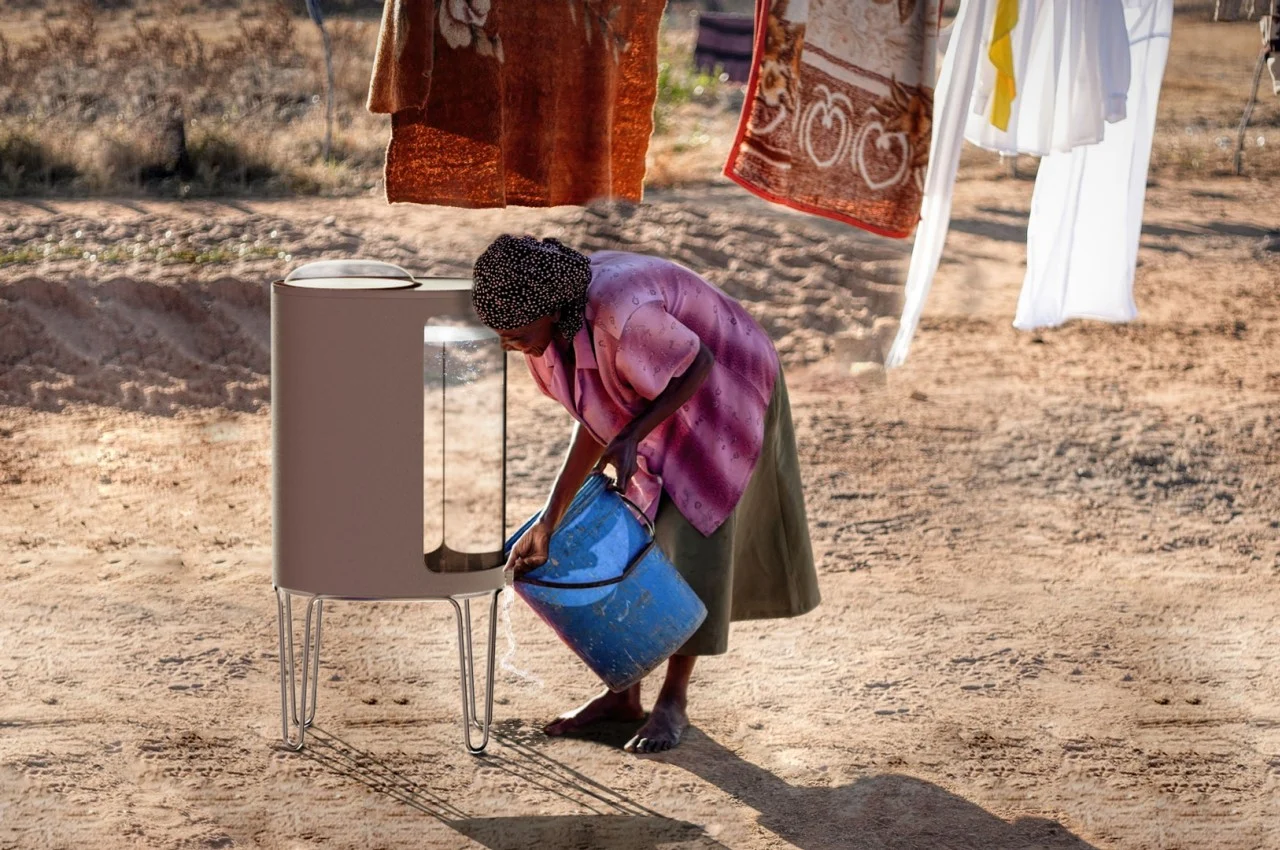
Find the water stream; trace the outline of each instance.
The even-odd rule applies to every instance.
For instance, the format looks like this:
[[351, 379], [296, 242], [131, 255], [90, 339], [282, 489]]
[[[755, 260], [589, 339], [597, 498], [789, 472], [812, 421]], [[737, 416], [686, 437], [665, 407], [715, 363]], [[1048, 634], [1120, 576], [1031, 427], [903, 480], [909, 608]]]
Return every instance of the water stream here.
[[515, 595], [511, 579], [511, 575], [508, 571], [505, 576], [505, 583], [503, 591], [500, 616], [502, 629], [506, 644], [506, 649], [500, 660], [500, 668], [517, 680], [542, 688], [544, 684], [539, 677], [515, 665], [513, 661], [517, 651], [517, 644], [511, 621], [511, 607], [515, 599]]

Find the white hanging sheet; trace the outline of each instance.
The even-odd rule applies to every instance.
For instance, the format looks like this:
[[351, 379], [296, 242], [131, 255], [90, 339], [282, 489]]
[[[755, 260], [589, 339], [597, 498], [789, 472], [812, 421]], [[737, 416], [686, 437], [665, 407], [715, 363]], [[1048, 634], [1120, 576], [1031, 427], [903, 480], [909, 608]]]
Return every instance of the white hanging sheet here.
[[1172, 19], [1172, 0], [1125, 0], [1124, 7], [1133, 74], [1128, 94], [1128, 118], [1109, 127], [1102, 143], [1042, 158], [1034, 190], [1028, 230], [1028, 264], [1013, 326], [1023, 330], [1059, 325], [1071, 318], [1089, 318], [1116, 322], [1131, 321], [1138, 316], [1132, 293], [1157, 104], [1169, 48]]
[[951, 29], [941, 72], [935, 91], [929, 167], [926, 174], [920, 221], [916, 229], [911, 259], [905, 286], [903, 313], [897, 335], [886, 357], [886, 367], [899, 366], [905, 359], [944, 246], [949, 225], [955, 180], [963, 141], [964, 124], [968, 115], [979, 61], [988, 61], [981, 49], [994, 0], [963, 0]]

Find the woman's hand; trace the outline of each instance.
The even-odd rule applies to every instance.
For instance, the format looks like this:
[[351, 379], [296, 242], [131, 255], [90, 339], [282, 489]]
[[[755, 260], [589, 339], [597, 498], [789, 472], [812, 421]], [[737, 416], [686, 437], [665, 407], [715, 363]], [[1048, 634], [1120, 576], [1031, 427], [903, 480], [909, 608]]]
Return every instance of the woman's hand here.
[[607, 465], [611, 465], [615, 468], [616, 478], [615, 486], [618, 491], [625, 491], [631, 479], [638, 470], [638, 448], [639, 440], [624, 430], [605, 448], [604, 452], [596, 466], [596, 471], [600, 471]]
[[547, 562], [549, 555], [549, 545], [552, 529], [544, 520], [539, 520], [518, 540], [511, 553], [505, 568], [511, 569], [518, 575], [541, 566]]
[[588, 430], [579, 423], [575, 423], [570, 448], [539, 519], [513, 546], [505, 568], [513, 570], [516, 575], [532, 570], [546, 563], [549, 557], [550, 538], [563, 517], [583, 482], [601, 455], [602, 449]]

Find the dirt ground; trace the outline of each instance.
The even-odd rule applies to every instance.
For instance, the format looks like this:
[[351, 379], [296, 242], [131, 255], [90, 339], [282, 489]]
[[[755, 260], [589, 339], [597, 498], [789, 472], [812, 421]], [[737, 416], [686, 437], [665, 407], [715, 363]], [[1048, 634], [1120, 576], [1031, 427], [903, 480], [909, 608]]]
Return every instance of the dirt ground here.
[[[304, 754], [279, 749], [277, 641], [271, 577], [265, 282], [287, 263], [263, 257], [218, 273], [136, 262], [119, 274], [71, 257], [5, 270], [6, 407], [0, 409], [0, 595], [6, 614], [0, 622], [0, 847], [352, 847], [1113, 848], [1274, 848], [1280, 845], [1280, 683], [1280, 583], [1280, 255], [1265, 250], [1266, 184], [1237, 179], [1151, 187], [1137, 283], [1141, 320], [1123, 327], [1084, 322], [1032, 335], [1009, 328], [1021, 275], [1029, 181], [962, 182], [948, 253], [909, 362], [900, 370], [851, 377], [833, 352], [812, 347], [841, 323], [875, 343], [876, 315], [893, 315], [903, 248], [759, 203], [726, 186], [655, 197], [639, 209], [479, 212], [384, 207], [378, 200], [189, 204], [88, 202], [4, 203], [0, 218], [54, 236], [69, 228], [238, 234], [290, 222], [294, 262], [343, 252], [388, 256], [430, 272], [461, 266], [498, 230], [532, 228], [594, 247], [630, 234], [637, 250], [668, 250], [696, 267], [725, 269], [712, 252], [732, 253], [739, 295], [785, 347], [824, 603], [804, 619], [736, 625], [730, 654], [698, 665], [688, 741], [667, 755], [637, 759], [618, 750], [629, 729], [608, 729], [592, 740], [547, 740], [538, 724], [593, 692], [591, 677], [525, 607], [514, 605], [515, 662], [539, 681], [499, 676], [495, 739], [480, 759], [461, 750], [452, 618], [444, 605], [332, 602], [327, 612], [318, 726]], [[565, 441], [567, 418], [536, 393], [512, 361], [511, 522], [538, 507]], [[788, 274], [824, 257], [828, 277]], [[750, 246], [769, 235], [771, 248], [751, 262]]]
[[[386, 206], [380, 199], [0, 201], [0, 623], [0, 848], [669, 848], [845, 850], [1273, 850], [1280, 847], [1280, 269], [1280, 215], [1265, 171], [1274, 161], [1274, 98], [1261, 110], [1249, 177], [1210, 176], [1226, 155], [1216, 135], [1238, 108], [1256, 29], [1188, 25], [1175, 33], [1139, 261], [1134, 324], [1078, 323], [1032, 335], [1010, 328], [1023, 271], [1031, 181], [968, 155], [946, 254], [908, 363], [886, 374], [875, 366], [894, 331], [909, 246], [769, 206], [722, 182], [653, 192], [642, 207], [476, 211]], [[824, 603], [803, 619], [735, 625], [729, 654], [700, 662], [692, 685], [692, 731], [677, 751], [640, 759], [618, 749], [633, 730], [609, 727], [583, 740], [546, 739], [540, 724], [595, 692], [589, 673], [521, 602], [511, 608], [515, 674], [499, 673], [494, 740], [481, 758], [463, 752], [453, 616], [445, 604], [332, 603], [326, 608], [319, 716], [301, 755], [280, 748], [279, 673], [271, 570], [269, 281], [307, 259], [363, 256], [396, 262], [419, 274], [463, 274], [489, 239], [509, 229], [556, 236], [590, 251], [615, 246], [674, 257], [737, 296], [773, 336], [786, 364]], [[565, 444], [569, 421], [511, 360], [509, 518], [514, 527], [544, 499]], [[1231, 50], [1230, 74], [1199, 62]]]

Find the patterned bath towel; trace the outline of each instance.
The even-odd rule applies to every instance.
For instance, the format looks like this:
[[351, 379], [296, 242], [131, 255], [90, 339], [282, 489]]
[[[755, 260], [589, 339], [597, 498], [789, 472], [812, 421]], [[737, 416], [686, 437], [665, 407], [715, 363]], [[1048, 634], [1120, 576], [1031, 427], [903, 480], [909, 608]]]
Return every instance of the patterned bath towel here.
[[725, 174], [749, 190], [769, 200], [800, 210], [843, 221], [882, 235], [900, 238], [908, 237], [919, 219], [924, 175], [928, 165], [939, 9], [937, 0], [757, 0], [755, 57], [743, 114]]
[[658, 28], [665, 0], [386, 0], [368, 101], [370, 111], [393, 114], [385, 170], [387, 202], [410, 202], [464, 207], [543, 206], [586, 203], [603, 197], [640, 201], [656, 91]]

